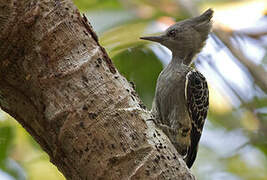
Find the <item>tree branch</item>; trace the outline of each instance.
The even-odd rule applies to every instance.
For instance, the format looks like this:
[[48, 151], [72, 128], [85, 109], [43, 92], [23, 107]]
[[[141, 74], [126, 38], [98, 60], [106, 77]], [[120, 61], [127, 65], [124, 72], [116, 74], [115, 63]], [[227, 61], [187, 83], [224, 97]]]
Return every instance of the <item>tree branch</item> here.
[[0, 1], [0, 107], [14, 117], [35, 139], [49, 155], [51, 160], [65, 176], [68, 179], [185, 179], [195, 179], [166, 136], [150, 122], [145, 120], [152, 118], [150, 114], [144, 107], [133, 89], [124, 77], [118, 73], [104, 49], [99, 44], [96, 36], [85, 17], [81, 17], [79, 12], [70, 0], [61, 1], [57, 0], [11, 0], [7, 1]]

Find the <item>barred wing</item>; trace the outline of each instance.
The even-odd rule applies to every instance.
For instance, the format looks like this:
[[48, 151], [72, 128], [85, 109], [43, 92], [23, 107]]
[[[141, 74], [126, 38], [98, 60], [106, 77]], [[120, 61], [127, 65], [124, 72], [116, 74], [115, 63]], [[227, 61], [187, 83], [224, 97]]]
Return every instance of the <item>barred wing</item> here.
[[206, 117], [207, 117], [208, 108], [209, 104], [209, 95], [207, 83], [205, 78], [202, 74], [195, 70], [192, 70], [186, 75], [185, 94], [189, 115], [191, 119], [192, 123], [191, 136], [190, 134], [191, 140], [191, 144], [188, 150], [187, 156], [186, 156], [185, 160], [188, 167], [190, 168], [193, 164], [197, 155], [198, 145], [201, 135]]

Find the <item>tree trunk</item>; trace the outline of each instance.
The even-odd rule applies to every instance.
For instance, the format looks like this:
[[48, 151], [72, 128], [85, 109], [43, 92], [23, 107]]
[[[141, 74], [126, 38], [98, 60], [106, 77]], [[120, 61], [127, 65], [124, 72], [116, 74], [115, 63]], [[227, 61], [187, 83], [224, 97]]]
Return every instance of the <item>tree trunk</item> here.
[[65, 176], [68, 179], [172, 179], [183, 179], [188, 180], [194, 178], [179, 155], [166, 136], [158, 129], [154, 125], [153, 121], [145, 121], [151, 118], [151, 113], [147, 111], [134, 90], [124, 77], [120, 75], [113, 65], [105, 50], [99, 45], [97, 37], [86, 18], [81, 16], [70, 0], [18, 0], [0, 0], [0, 104], [1, 108], [15, 118], [35, 139], [49, 155], [51, 160]]

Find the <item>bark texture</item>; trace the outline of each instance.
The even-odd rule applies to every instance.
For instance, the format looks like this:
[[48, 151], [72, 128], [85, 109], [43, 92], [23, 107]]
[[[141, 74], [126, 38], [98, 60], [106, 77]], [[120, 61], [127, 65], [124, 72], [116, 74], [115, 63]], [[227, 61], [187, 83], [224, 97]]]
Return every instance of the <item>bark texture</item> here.
[[49, 155], [51, 160], [65, 176], [68, 179], [78, 180], [91, 179], [181, 179], [188, 180], [194, 178], [168, 139], [160, 130], [155, 128], [153, 122], [145, 121], [152, 117], [137, 96], [135, 91], [125, 78], [120, 75], [113, 65], [105, 50], [99, 44], [97, 38], [86, 18], [81, 16], [70, 0], [0, 0], [0, 104], [1, 108], [15, 118], [35, 139]]

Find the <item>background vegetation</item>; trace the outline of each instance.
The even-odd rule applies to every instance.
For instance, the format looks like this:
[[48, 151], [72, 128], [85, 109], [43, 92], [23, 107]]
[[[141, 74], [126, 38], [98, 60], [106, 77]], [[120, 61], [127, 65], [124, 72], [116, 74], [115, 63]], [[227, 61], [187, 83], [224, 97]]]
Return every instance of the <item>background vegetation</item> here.
[[[139, 40], [140, 35], [160, 32], [173, 23], [204, 11], [210, 7], [214, 9], [214, 33], [211, 34], [203, 51], [195, 60], [194, 66], [206, 76], [209, 84], [210, 92], [210, 109], [202, 138], [197, 160], [192, 169], [198, 179], [211, 180], [237, 180], [241, 179], [250, 180], [267, 180], [267, 71], [267, 1], [261, 0], [153, 0], [74, 0], [75, 4], [86, 14], [100, 38], [101, 44], [105, 47], [119, 71], [130, 81], [135, 82], [138, 93], [146, 105], [150, 108], [158, 75], [162, 69], [170, 60], [171, 56], [170, 52], [161, 46], [153, 43], [149, 43]], [[0, 179], [19, 179], [40, 180], [45, 179], [56, 180], [65, 179], [50, 162], [48, 156], [42, 151], [38, 145], [18, 123], [4, 112], [0, 110]]]

